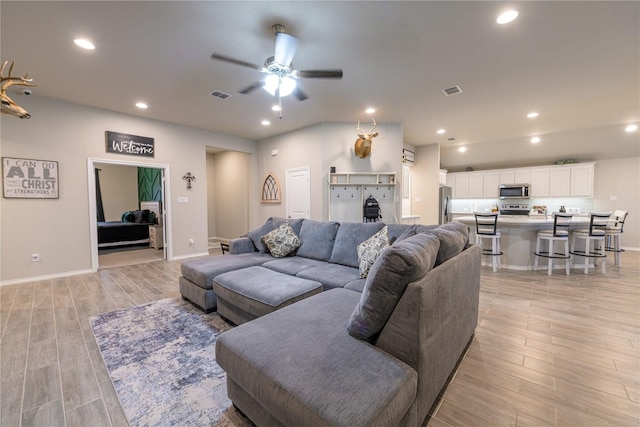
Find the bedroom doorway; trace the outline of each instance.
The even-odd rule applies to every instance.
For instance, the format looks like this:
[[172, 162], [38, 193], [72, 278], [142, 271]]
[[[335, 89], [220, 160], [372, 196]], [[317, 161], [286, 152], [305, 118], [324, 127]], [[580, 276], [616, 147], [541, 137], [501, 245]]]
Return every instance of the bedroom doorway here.
[[168, 178], [169, 167], [166, 165], [98, 159], [88, 159], [88, 171], [89, 205], [91, 236], [92, 270], [137, 264], [166, 259], [171, 256], [168, 242], [170, 236], [169, 209], [164, 200], [169, 200], [165, 183]]

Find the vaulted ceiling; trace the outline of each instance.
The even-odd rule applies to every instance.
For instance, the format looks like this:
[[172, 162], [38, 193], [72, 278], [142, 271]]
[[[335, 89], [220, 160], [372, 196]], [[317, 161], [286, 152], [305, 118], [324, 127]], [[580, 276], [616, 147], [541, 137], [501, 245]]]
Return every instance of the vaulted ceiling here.
[[[31, 90], [37, 95], [259, 140], [320, 122], [354, 122], [369, 120], [365, 107], [376, 107], [376, 121], [403, 123], [405, 142], [414, 145], [441, 144], [441, 164], [453, 171], [467, 166], [488, 167], [543, 163], [565, 158], [592, 160], [640, 155], [638, 132], [625, 133], [625, 125], [640, 121], [640, 1], [600, 2], [390, 1], [302, 1], [48, 2], [2, 1], [0, 5], [2, 60], [15, 60], [14, 74], [29, 73], [39, 85]], [[275, 99], [261, 88], [246, 96], [236, 91], [264, 77], [255, 70], [209, 59], [213, 51], [261, 65], [274, 51], [273, 24], [281, 24], [301, 41], [293, 62], [296, 69], [342, 68], [343, 80], [299, 79], [299, 83], [310, 98], [301, 102], [291, 96], [283, 99], [282, 120], [271, 109]], [[495, 24], [497, 15], [509, 6], [519, 10], [518, 19], [506, 25]], [[9, 91], [18, 102], [28, 108], [30, 99], [15, 85]], [[82, 51], [72, 41], [80, 36], [91, 40], [97, 49]], [[458, 85], [463, 93], [446, 97], [441, 90]], [[214, 89], [233, 95], [225, 101], [210, 95]], [[133, 105], [142, 99], [150, 106], [144, 112]], [[533, 120], [525, 116], [534, 110], [540, 114]], [[535, 145], [529, 141], [534, 135], [542, 139]], [[468, 148], [464, 154], [456, 150], [462, 144]], [[270, 126], [260, 124], [268, 118]]]

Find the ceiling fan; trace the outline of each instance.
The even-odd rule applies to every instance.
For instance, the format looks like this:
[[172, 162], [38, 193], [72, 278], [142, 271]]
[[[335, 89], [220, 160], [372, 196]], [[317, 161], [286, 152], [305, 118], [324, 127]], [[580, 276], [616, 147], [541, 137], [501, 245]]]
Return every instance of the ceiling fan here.
[[277, 24], [272, 27], [276, 37], [274, 55], [267, 58], [263, 66], [258, 65], [217, 53], [212, 53], [211, 58], [251, 68], [268, 75], [263, 79], [251, 84], [237, 92], [244, 94], [248, 94], [261, 86], [274, 96], [278, 96], [279, 100], [283, 97], [292, 94], [301, 102], [309, 97], [297, 85], [296, 80], [300, 78], [324, 78], [341, 79], [343, 75], [342, 69], [312, 70], [295, 70], [292, 63], [298, 44], [298, 38], [286, 33], [284, 26]]

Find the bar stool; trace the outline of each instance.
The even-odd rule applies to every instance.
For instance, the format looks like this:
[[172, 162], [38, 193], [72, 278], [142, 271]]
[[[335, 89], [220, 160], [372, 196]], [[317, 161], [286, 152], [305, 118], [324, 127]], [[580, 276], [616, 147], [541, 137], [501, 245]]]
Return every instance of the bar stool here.
[[[500, 245], [501, 232], [497, 230], [498, 213], [475, 213], [476, 229], [476, 244], [479, 244], [482, 248], [482, 254], [485, 255], [492, 256], [492, 262], [493, 272], [496, 272], [498, 267], [501, 266], [500, 257], [503, 253], [501, 252]], [[491, 239], [491, 248], [484, 248], [483, 242], [484, 243], [485, 239]]]
[[[596, 266], [598, 258], [606, 258], [605, 247], [605, 230], [612, 212], [589, 212], [590, 223], [588, 230], [577, 230], [572, 233], [571, 254], [584, 257], [584, 274], [588, 274], [589, 262], [589, 258], [594, 258], [594, 266]], [[575, 239], [584, 239], [585, 243], [584, 251], [576, 250]], [[606, 273], [606, 260], [602, 261], [602, 273]]]
[[[573, 215], [564, 213], [554, 213], [554, 222], [552, 230], [543, 230], [537, 233], [537, 238], [535, 255], [534, 270], [538, 270], [539, 257], [545, 257], [548, 259], [547, 264], [548, 275], [552, 275], [553, 263], [553, 259], [564, 259], [566, 275], [570, 275], [570, 262], [569, 239], [569, 229]], [[556, 242], [560, 242], [564, 243], [564, 248], [563, 252], [556, 252], [554, 246]], [[542, 251], [543, 242], [547, 242], [547, 251]]]
[[613, 224], [609, 224], [605, 229], [605, 250], [608, 251], [614, 252], [615, 265], [619, 267], [621, 266], [620, 257], [620, 253], [624, 251], [621, 247], [621, 235], [623, 232], [623, 228], [628, 212], [627, 210], [616, 210], [613, 214]]

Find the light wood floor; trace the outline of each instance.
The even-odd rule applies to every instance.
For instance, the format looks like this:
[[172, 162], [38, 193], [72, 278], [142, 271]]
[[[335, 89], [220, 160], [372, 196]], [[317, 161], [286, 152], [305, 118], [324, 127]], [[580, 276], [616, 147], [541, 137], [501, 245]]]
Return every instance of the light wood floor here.
[[[640, 252], [624, 252], [620, 269], [609, 264], [606, 275], [592, 271], [586, 276], [576, 270], [569, 278], [558, 272], [550, 277], [545, 271], [529, 272], [492, 271], [483, 267], [479, 323], [474, 341], [439, 403], [428, 426], [638, 426], [640, 422], [640, 324]], [[0, 426], [123, 426], [127, 425], [90, 330], [88, 318], [95, 314], [178, 295], [179, 262], [156, 261], [135, 265], [105, 269], [92, 274], [0, 287]]]

